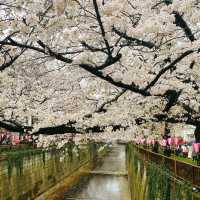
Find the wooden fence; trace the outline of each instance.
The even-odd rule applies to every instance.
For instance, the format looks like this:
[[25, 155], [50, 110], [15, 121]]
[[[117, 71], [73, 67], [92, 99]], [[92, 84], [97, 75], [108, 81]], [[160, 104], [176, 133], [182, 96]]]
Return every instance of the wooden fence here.
[[153, 152], [143, 148], [136, 145], [134, 147], [140, 154], [142, 159], [146, 161], [151, 161], [160, 165], [165, 165], [169, 170], [173, 172], [176, 178], [177, 178], [191, 182], [194, 186], [200, 188], [200, 167], [181, 161], [175, 159], [170, 157], [167, 157], [163, 155], [156, 153]]

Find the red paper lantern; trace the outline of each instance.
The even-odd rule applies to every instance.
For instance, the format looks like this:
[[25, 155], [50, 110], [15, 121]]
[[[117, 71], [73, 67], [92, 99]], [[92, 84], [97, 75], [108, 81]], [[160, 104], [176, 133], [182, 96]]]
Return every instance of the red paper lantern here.
[[172, 138], [168, 138], [168, 140], [167, 140], [169, 145], [173, 145], [174, 143], [174, 139]]
[[174, 140], [175, 145], [178, 146], [180, 143], [180, 138], [177, 138], [177, 136]]
[[152, 139], [151, 142], [152, 145], [156, 144], [155, 143], [155, 139]]
[[195, 153], [199, 153], [200, 151], [200, 143], [193, 143], [192, 146], [193, 146], [193, 150]]

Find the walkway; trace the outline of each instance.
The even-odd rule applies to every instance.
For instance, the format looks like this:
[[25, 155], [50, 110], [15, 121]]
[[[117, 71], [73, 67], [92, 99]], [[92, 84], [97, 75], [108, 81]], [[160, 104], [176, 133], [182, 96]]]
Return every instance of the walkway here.
[[65, 200], [121, 200], [131, 200], [130, 195], [128, 183], [127, 173], [125, 163], [125, 146], [117, 145], [118, 146], [113, 146], [112, 151], [103, 159], [102, 164], [98, 166], [91, 172], [90, 176], [85, 179], [78, 185], [69, 192], [65, 193]]

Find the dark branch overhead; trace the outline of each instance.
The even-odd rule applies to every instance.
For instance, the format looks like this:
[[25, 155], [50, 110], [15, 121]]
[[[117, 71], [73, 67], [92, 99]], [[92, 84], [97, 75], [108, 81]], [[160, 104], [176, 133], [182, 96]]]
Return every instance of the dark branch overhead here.
[[9, 131], [14, 132], [20, 132], [24, 130], [24, 127], [18, 123], [12, 122], [14, 121], [10, 121], [2, 120], [4, 121], [0, 121], [0, 128], [4, 128]]
[[[176, 26], [180, 27], [184, 32], [187, 38], [192, 42], [196, 40], [196, 39], [193, 33], [192, 32], [192, 31], [187, 22], [184, 20], [183, 15], [182, 15], [177, 11], [173, 11], [172, 14], [174, 14], [175, 18], [175, 22]], [[173, 0], [163, 0], [165, 1], [161, 1], [157, 3], [157, 4], [152, 7], [152, 9], [156, 8], [159, 5], [163, 3], [165, 3], [167, 6], [173, 3]]]
[[164, 3], [167, 5], [169, 5], [173, 3], [173, 0], [164, 0]]
[[24, 43], [25, 44], [15, 41], [15, 40], [11, 38], [8, 38], [5, 40], [0, 41], [0, 44], [3, 45], [11, 46], [16, 47], [23, 49], [28, 49], [45, 54], [46, 55], [48, 55], [57, 59], [66, 63], [72, 63], [72, 60], [63, 56], [62, 54], [52, 51], [50, 48], [41, 41], [39, 39], [38, 43], [42, 48], [37, 47], [30, 44]]
[[103, 132], [105, 131], [107, 127], [112, 127], [112, 131], [114, 132], [118, 130], [122, 129], [126, 130], [129, 126], [124, 126], [120, 124], [114, 124], [102, 126], [97, 126], [99, 125], [83, 128], [77, 128], [75, 125], [76, 122], [74, 122], [70, 125], [69, 125], [70, 123], [66, 124], [68, 125], [63, 125], [51, 127], [48, 127], [39, 129], [39, 131], [33, 133], [33, 135], [40, 135], [38, 134], [47, 135], [63, 134], [68, 133], [78, 134], [85, 133], [96, 133]]
[[177, 58], [169, 64], [169, 65], [162, 69], [160, 71], [150, 83], [146, 86], [145, 90], [149, 90], [151, 88], [157, 83], [161, 76], [171, 69], [172, 69], [182, 60], [189, 55], [197, 51], [194, 50], [188, 50], [183, 53]]
[[194, 133], [196, 142], [200, 142], [200, 116], [194, 117], [193, 117], [189, 114], [185, 114], [181, 116], [168, 116], [168, 114], [164, 113], [157, 113], [159, 114], [155, 114], [153, 117], [149, 118], [145, 118], [141, 117], [135, 119], [136, 123], [136, 124], [140, 125], [149, 122], [154, 122], [156, 123], [165, 122], [169, 123], [174, 124], [180, 123], [185, 124], [196, 126]]
[[96, 69], [98, 70], [102, 70], [108, 67], [109, 66], [110, 66], [118, 62], [118, 60], [119, 62], [122, 56], [122, 54], [118, 54], [114, 57], [108, 57], [105, 62], [105, 63], [100, 66], [97, 66]]
[[75, 127], [71, 126], [63, 125], [59, 125], [61, 126], [48, 127], [44, 128], [40, 128], [39, 131], [38, 131], [32, 134], [37, 135], [41, 134], [46, 135], [53, 135], [57, 134], [72, 133], [80, 133]]
[[195, 38], [193, 33], [192, 32], [186, 21], [184, 20], [182, 15], [178, 12], [177, 11], [173, 11], [172, 14], [174, 14], [175, 18], [175, 22], [176, 26], [177, 26], [183, 29], [184, 32], [187, 38], [192, 42], [196, 40], [196, 38]]
[[146, 47], [150, 49], [154, 48], [155, 47], [157, 46], [153, 43], [148, 41], [146, 41], [135, 38], [132, 37], [127, 35], [125, 32], [122, 32], [118, 30], [114, 27], [112, 29], [113, 33], [114, 32], [121, 37], [125, 39], [130, 42], [133, 42], [135, 45], [140, 46]]
[[157, 113], [159, 114], [155, 114], [151, 117], [147, 118], [143, 117], [139, 117], [135, 119], [136, 123], [138, 121], [142, 122], [140, 124], [146, 123], [149, 122], [166, 122], [174, 124], [180, 123], [192, 125], [197, 126], [199, 123], [200, 125], [200, 119], [199, 117], [193, 118], [191, 118], [193, 117], [187, 114], [185, 114], [181, 116], [170, 116], [166, 113]]
[[178, 91], [174, 90], [167, 90], [164, 95], [166, 98], [168, 102], [167, 103], [165, 106], [164, 110], [163, 111], [163, 112], [167, 112], [168, 113], [171, 108], [176, 104], [180, 95], [182, 91], [183, 90]]
[[140, 89], [139, 86], [138, 86], [133, 83], [129, 85], [129, 84], [124, 83], [120, 81], [115, 81], [111, 76], [107, 75], [104, 76], [102, 72], [94, 68], [92, 65], [88, 64], [80, 64], [79, 66], [92, 74], [100, 78], [117, 87], [132, 91], [133, 92], [139, 93], [140, 94], [144, 96], [150, 96], [150, 93], [147, 91], [143, 89]]
[[[115, 57], [117, 58], [112, 58], [110, 62], [106, 63], [102, 66], [100, 66], [96, 68], [93, 66], [89, 64], [80, 64], [79, 66], [90, 73], [108, 82], [117, 87], [124, 89], [129, 90], [133, 92], [138, 93], [144, 96], [148, 96], [152, 95], [148, 92], [149, 89], [155, 85], [162, 75], [172, 68], [183, 59], [189, 55], [197, 51], [193, 50], [188, 50], [180, 55], [180, 56], [173, 61], [166, 67], [162, 69], [161, 70], [151, 82], [143, 89], [136, 85], [135, 85], [133, 81], [132, 84], [127, 84], [120, 81], [115, 81], [111, 76], [107, 75], [103, 75], [103, 74], [99, 69], [104, 69], [104, 68], [113, 64], [118, 61], [121, 57], [121, 54], [117, 54], [119, 55]], [[9, 41], [0, 41], [0, 44], [13, 46], [18, 47], [23, 49], [26, 48], [51, 56], [55, 58], [60, 61], [67, 63], [71, 63], [73, 61], [70, 59], [66, 58], [60, 54], [56, 52], [53, 51], [41, 41], [38, 41], [38, 43], [42, 48], [37, 47], [25, 44], [22, 44], [17, 42], [12, 39], [9, 38]]]
[[127, 90], [123, 89], [125, 90], [123, 90], [120, 92], [113, 98], [105, 102], [99, 106], [95, 112], [97, 113], [106, 112], [107, 110], [105, 107], [108, 105], [112, 104], [112, 103], [117, 101]]
[[0, 71], [2, 71], [14, 64], [15, 61], [24, 53], [26, 49], [22, 49], [20, 53], [10, 58], [11, 59], [0, 66]]
[[101, 16], [99, 10], [98, 5], [96, 0], [93, 0], [93, 4], [96, 15], [96, 18], [100, 28], [102, 37], [103, 37], [104, 42], [107, 49], [108, 54], [111, 58], [112, 56], [112, 52], [110, 48], [110, 45], [107, 39], [106, 38], [106, 33], [104, 28], [103, 23], [101, 19]]

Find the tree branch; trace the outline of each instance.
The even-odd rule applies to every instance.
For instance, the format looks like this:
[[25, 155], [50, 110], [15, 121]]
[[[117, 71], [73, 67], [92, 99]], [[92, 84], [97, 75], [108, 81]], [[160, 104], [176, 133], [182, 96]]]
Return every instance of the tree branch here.
[[106, 111], [105, 106], [110, 105], [112, 103], [117, 101], [117, 100], [128, 90], [124, 89], [122, 91], [118, 93], [115, 97], [105, 102], [99, 106], [95, 112], [96, 113], [106, 112], [107, 110]]
[[180, 16], [180, 13], [176, 11], [173, 11], [172, 14], [174, 14], [175, 18], [175, 22], [176, 26], [178, 26], [184, 30], [182, 31], [184, 31], [187, 38], [192, 42], [196, 40], [196, 37], [195, 39], [194, 35], [186, 22], [183, 18], [181, 14]]
[[106, 39], [106, 35], [105, 31], [101, 18], [100, 13], [98, 7], [97, 1], [95, 0], [93, 0], [93, 3], [96, 15], [97, 20], [101, 30], [102, 36], [104, 40], [108, 53], [109, 56], [112, 57], [112, 54], [108, 40]]
[[146, 91], [153, 87], [153, 86], [157, 83], [161, 76], [171, 69], [175, 67], [175, 65], [181, 61], [183, 59], [189, 55], [195, 52], [195, 50], [189, 50], [187, 51], [186, 51], [183, 53], [177, 58], [167, 66], [165, 68], [161, 69], [159, 73], [156, 76], [145, 88]]
[[0, 66], [0, 71], [3, 71], [4, 70], [13, 64], [25, 51], [25, 49], [23, 50], [17, 55], [12, 58], [11, 59], [10, 61], [5, 63]]
[[[64, 56], [58, 53], [53, 51], [46, 45], [40, 40], [37, 41], [37, 42], [45, 51], [45, 53], [57, 59], [66, 63], [72, 63], [72, 60], [64, 57]], [[46, 51], [47, 49], [47, 53]]]
[[124, 83], [120, 81], [116, 81], [111, 77], [108, 75], [104, 76], [102, 72], [96, 69], [92, 66], [88, 64], [80, 64], [79, 66], [92, 74], [102, 79], [103, 80], [104, 80], [117, 87], [132, 91], [133, 92], [139, 93], [140, 94], [144, 96], [150, 96], [150, 93], [147, 91], [143, 89], [140, 89], [138, 85], [137, 87], [133, 82], [131, 85]]
[[3, 45], [13, 46], [18, 47], [24, 49], [28, 49], [33, 50], [37, 52], [43, 53], [43, 54], [51, 56], [57, 59], [66, 63], [72, 63], [72, 60], [65, 57], [58, 53], [53, 51], [41, 41], [39, 39], [38, 44], [43, 48], [36, 47], [32, 45], [28, 45], [27, 43], [25, 44], [20, 43], [16, 41], [11, 38], [6, 39], [9, 41], [0, 41], [0, 44]]
[[10, 131], [18, 132], [19, 131], [23, 131], [23, 126], [18, 123], [14, 121], [8, 120], [1, 120], [0, 123], [0, 127], [4, 128]]
[[114, 27], [112, 29], [113, 33], [114, 32], [121, 37], [131, 42], [133, 42], [137, 45], [139, 46], [143, 46], [148, 48], [151, 49], [157, 46], [154, 44], [154, 43], [142, 40], [128, 36], [127, 34], [118, 30]]

